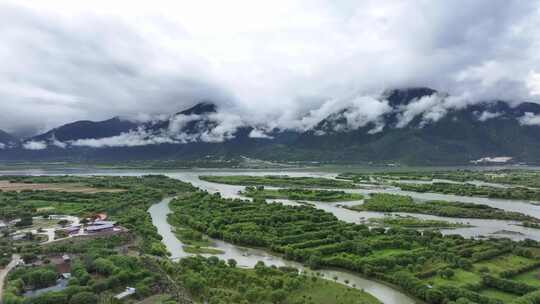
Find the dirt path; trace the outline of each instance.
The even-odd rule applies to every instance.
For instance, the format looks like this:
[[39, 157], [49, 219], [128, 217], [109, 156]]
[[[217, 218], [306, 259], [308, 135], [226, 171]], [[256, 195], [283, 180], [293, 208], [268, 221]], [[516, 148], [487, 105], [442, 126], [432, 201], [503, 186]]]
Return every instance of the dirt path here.
[[14, 254], [10, 263], [4, 268], [0, 270], [0, 303], [3, 296], [4, 283], [8, 273], [18, 264], [20, 260], [20, 256], [18, 254]]

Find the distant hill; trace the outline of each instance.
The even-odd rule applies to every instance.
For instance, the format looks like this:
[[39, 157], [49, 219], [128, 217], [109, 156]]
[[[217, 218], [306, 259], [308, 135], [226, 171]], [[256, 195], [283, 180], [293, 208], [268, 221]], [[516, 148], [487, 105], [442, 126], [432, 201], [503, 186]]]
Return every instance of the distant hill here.
[[61, 126], [51, 130], [43, 134], [33, 137], [32, 140], [37, 141], [47, 141], [53, 138], [59, 141], [67, 141], [79, 139], [94, 139], [115, 136], [133, 129], [137, 128], [139, 124], [126, 120], [122, 120], [115, 116], [114, 118], [98, 122], [88, 121], [78, 121]]
[[0, 130], [0, 148], [5, 148], [9, 145], [13, 143], [15, 143], [19, 140], [16, 137], [2, 130]]
[[[15, 147], [0, 150], [0, 160], [101, 160], [196, 159], [215, 158], [228, 159], [243, 156], [268, 160], [379, 163], [396, 162], [410, 164], [438, 165], [447, 164], [466, 164], [476, 160], [501, 156], [511, 157], [513, 162], [540, 163], [540, 105], [533, 103], [522, 103], [512, 106], [506, 101], [488, 101], [471, 104], [458, 100], [429, 88], [419, 87], [389, 90], [383, 93], [379, 99], [385, 110], [381, 116], [373, 120], [362, 105], [343, 108], [329, 115], [307, 130], [281, 129], [269, 129], [264, 126], [249, 125], [238, 118], [231, 119], [216, 105], [210, 102], [203, 102], [159, 120], [142, 123], [114, 118], [100, 122], [80, 121], [64, 125], [20, 142]], [[0, 143], [4, 136], [0, 133]], [[12, 138], [7, 141], [18, 141]]]

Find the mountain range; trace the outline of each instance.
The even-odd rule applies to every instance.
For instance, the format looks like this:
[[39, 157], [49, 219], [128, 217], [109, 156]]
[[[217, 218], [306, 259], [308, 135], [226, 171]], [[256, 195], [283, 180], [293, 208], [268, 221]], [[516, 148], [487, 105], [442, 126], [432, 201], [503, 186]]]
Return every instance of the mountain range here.
[[410, 164], [441, 165], [465, 164], [479, 160], [498, 160], [536, 164], [540, 163], [540, 105], [535, 103], [512, 103], [505, 101], [488, 101], [471, 103], [428, 88], [419, 87], [389, 90], [378, 97], [380, 113], [375, 113], [359, 104], [341, 108], [327, 115], [314, 124], [305, 128], [271, 128], [263, 124], [254, 125], [246, 123], [238, 117], [221, 111], [220, 107], [209, 101], [201, 102], [190, 108], [161, 119], [141, 122], [127, 120], [116, 117], [103, 121], [78, 121], [61, 126], [29, 138], [19, 139], [0, 130], [0, 161], [61, 161], [185, 160], [199, 160], [207, 158], [232, 159], [242, 156], [275, 161], [308, 161], [353, 163], [381, 163], [396, 162]]

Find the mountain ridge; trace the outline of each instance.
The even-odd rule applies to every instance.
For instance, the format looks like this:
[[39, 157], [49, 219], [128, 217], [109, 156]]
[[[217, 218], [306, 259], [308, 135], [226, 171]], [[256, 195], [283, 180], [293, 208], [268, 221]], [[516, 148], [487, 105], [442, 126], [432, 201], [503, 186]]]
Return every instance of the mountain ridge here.
[[36, 159], [41, 160], [85, 160], [188, 159], [202, 159], [209, 156], [233, 158], [243, 155], [268, 160], [285, 161], [370, 162], [401, 162], [409, 164], [462, 164], [485, 157], [508, 156], [519, 162], [540, 163], [540, 125], [536, 120], [540, 112], [540, 105], [532, 103], [522, 103], [512, 106], [506, 101], [485, 101], [472, 104], [447, 102], [448, 95], [426, 87], [386, 90], [379, 99], [387, 111], [376, 118], [370, 117], [362, 106], [353, 108], [346, 107], [328, 115], [306, 130], [290, 129], [270, 129], [263, 126], [250, 125], [240, 120], [224, 121], [219, 107], [212, 102], [204, 101], [161, 120], [141, 123], [115, 118], [98, 122], [79, 121], [64, 125], [20, 142], [16, 147], [0, 151], [0, 160]]

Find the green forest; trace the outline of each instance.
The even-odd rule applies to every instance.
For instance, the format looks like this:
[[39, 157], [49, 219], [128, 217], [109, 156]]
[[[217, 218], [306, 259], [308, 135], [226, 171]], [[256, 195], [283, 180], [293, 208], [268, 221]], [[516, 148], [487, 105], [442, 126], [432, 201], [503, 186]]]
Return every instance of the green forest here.
[[344, 191], [334, 190], [320, 190], [314, 189], [292, 188], [266, 189], [262, 186], [247, 186], [243, 192], [242, 190], [239, 194], [249, 197], [267, 199], [282, 199], [311, 201], [330, 202], [363, 200], [363, 195], [355, 193], [348, 193]]
[[215, 175], [200, 175], [199, 179], [210, 182], [233, 185], [250, 186], [262, 186], [283, 187], [290, 188], [294, 187], [303, 188], [326, 188], [330, 189], [335, 188], [350, 189], [358, 187], [353, 183], [348, 181], [317, 177], [293, 177], [285, 175], [250, 176], [246, 175], [221, 176]]

